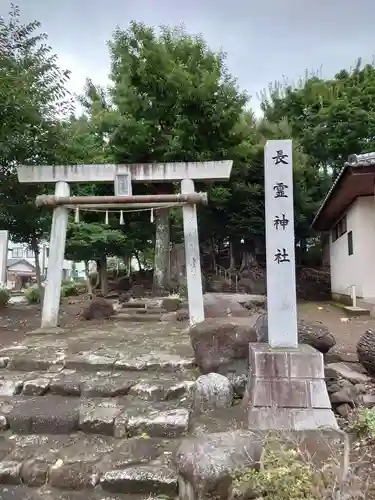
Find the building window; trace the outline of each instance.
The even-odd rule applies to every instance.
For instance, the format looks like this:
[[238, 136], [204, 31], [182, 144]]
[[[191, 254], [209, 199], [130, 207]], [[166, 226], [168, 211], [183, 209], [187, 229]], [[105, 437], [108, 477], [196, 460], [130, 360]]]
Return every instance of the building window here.
[[14, 247], [12, 250], [12, 258], [23, 258], [23, 256], [24, 252], [22, 247]]
[[346, 214], [338, 223], [338, 238], [347, 232], [347, 221]]
[[338, 238], [338, 225], [335, 225], [332, 229], [332, 242], [336, 241]]
[[26, 257], [29, 258], [33, 258], [35, 257], [34, 252], [31, 248], [27, 248], [26, 253]]
[[332, 234], [332, 242], [336, 241], [336, 240], [347, 232], [347, 219], [346, 214], [332, 229], [331, 236]]
[[353, 255], [353, 238], [352, 231], [349, 231], [347, 235], [348, 239], [348, 253], [349, 255]]

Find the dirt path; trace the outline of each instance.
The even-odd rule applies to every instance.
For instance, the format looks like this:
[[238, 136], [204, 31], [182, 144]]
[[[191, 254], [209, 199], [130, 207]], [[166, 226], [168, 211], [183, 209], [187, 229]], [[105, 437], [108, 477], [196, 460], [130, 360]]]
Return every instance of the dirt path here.
[[338, 308], [326, 303], [320, 303], [307, 302], [298, 304], [298, 313], [300, 318], [309, 321], [318, 321], [324, 324], [336, 339], [337, 347], [347, 352], [355, 352], [357, 343], [362, 334], [368, 329], [375, 329], [375, 318], [368, 316], [349, 318]]
[[[309, 321], [319, 321], [326, 325], [331, 333], [335, 336], [338, 347], [347, 352], [355, 352], [357, 343], [360, 337], [368, 328], [375, 329], [375, 319], [367, 316], [355, 318], [347, 318], [345, 314], [337, 308], [327, 303], [302, 302], [298, 306], [298, 313], [300, 318]], [[40, 305], [13, 304], [8, 306], [4, 311], [0, 312], [0, 346], [5, 346], [22, 341], [26, 332], [39, 328], [40, 324]], [[86, 301], [86, 297], [77, 297], [63, 303], [61, 307], [61, 327], [72, 328], [76, 326], [82, 326], [82, 322], [79, 318], [78, 315], [83, 306]], [[90, 326], [96, 324], [91, 321]]]

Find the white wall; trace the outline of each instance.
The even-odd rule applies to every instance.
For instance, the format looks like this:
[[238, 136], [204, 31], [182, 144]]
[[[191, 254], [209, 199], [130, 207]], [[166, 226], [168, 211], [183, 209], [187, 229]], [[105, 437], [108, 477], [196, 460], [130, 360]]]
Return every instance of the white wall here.
[[[330, 249], [331, 283], [332, 293], [350, 295], [350, 286], [355, 284], [357, 297], [362, 297], [366, 300], [367, 299], [375, 300], [375, 270], [374, 266], [375, 246], [375, 205], [373, 196], [357, 198], [347, 212], [347, 232], [333, 242], [331, 233], [330, 238]], [[348, 255], [348, 232], [352, 230], [353, 238], [353, 255]]]

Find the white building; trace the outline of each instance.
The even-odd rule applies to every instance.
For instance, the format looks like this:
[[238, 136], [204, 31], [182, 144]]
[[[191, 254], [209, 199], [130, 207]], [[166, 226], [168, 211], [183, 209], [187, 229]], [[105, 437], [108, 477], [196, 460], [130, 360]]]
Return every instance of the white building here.
[[329, 232], [329, 247], [332, 296], [335, 301], [351, 304], [351, 295], [353, 291], [359, 300], [359, 304], [373, 309], [375, 302], [375, 267], [374, 263], [375, 235], [375, 200], [374, 196], [375, 168], [375, 153], [363, 155], [351, 155], [333, 185], [319, 210], [312, 224], [313, 228], [322, 232]]
[[[36, 264], [34, 252], [25, 244], [9, 241], [7, 253], [7, 287], [11, 289], [16, 288], [22, 288], [27, 284], [35, 282], [36, 278]], [[64, 260], [63, 269], [63, 279], [69, 279], [75, 277], [83, 278], [85, 275], [83, 263], [73, 263], [72, 261]], [[43, 241], [39, 246], [39, 263], [42, 277], [45, 278], [47, 273], [49, 245]]]

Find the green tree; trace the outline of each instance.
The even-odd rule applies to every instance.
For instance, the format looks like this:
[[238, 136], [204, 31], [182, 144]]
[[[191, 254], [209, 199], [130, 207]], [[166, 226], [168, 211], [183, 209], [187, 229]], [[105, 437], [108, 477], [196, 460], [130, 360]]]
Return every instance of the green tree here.
[[[108, 125], [109, 148], [116, 163], [220, 160], [233, 158], [236, 149], [243, 141], [242, 130], [237, 126], [248, 98], [238, 88], [235, 80], [226, 70], [224, 54], [211, 51], [201, 37], [189, 36], [183, 29], [162, 27], [158, 35], [153, 29], [142, 24], [133, 22], [127, 30], [116, 30], [110, 43], [112, 89], [109, 97], [114, 107]], [[137, 186], [138, 192], [167, 192], [180, 186], [163, 185], [149, 186]], [[181, 237], [181, 232], [173, 225], [172, 236]], [[173, 211], [173, 221], [181, 222], [181, 218]], [[210, 186], [196, 186], [205, 189], [211, 190]]]
[[82, 222], [69, 225], [67, 235], [67, 241], [65, 253], [67, 259], [75, 261], [83, 261], [86, 263], [90, 260], [95, 260], [99, 266], [98, 272], [100, 273], [101, 288], [104, 295], [108, 293], [107, 262], [107, 257], [111, 256], [126, 255], [131, 249], [127, 248], [129, 244], [125, 234], [121, 231], [99, 224]]
[[29, 165], [58, 162], [64, 157], [63, 130], [58, 117], [69, 109], [70, 103], [66, 98], [65, 83], [69, 74], [60, 70], [57, 64], [57, 57], [46, 44], [46, 35], [39, 33], [40, 24], [36, 21], [26, 24], [21, 24], [19, 9], [13, 6], [7, 19], [0, 17], [0, 163], [1, 167], [0, 198], [0, 222], [4, 229], [8, 229], [14, 240], [28, 243], [35, 252], [37, 267], [37, 278], [40, 283], [40, 273], [38, 255], [38, 243], [49, 229], [50, 219], [48, 214], [37, 209], [34, 202], [37, 194], [41, 194], [46, 188], [41, 186], [19, 185], [15, 169], [19, 164]]
[[264, 93], [262, 107], [267, 119], [273, 122], [278, 122], [285, 117], [291, 125], [293, 137], [299, 140], [301, 145], [317, 167], [336, 176], [350, 154], [373, 151], [375, 147], [375, 68], [373, 64], [363, 65], [360, 59], [352, 70], [343, 69], [330, 80], [325, 80], [315, 77], [308, 78], [297, 87], [277, 85], [271, 88], [268, 96]]

